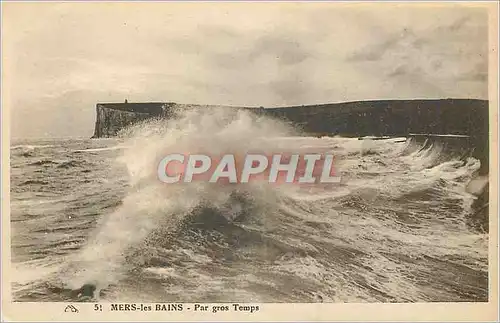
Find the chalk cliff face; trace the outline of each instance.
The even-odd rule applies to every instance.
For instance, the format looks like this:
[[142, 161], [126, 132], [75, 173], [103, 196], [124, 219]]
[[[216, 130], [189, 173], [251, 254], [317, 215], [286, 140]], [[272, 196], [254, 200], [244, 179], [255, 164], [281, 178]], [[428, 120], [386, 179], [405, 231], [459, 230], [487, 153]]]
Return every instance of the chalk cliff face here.
[[97, 115], [93, 138], [112, 137], [117, 135], [120, 130], [125, 128], [130, 125], [150, 118], [159, 117], [166, 117], [169, 109], [174, 103], [161, 103], [153, 102], [151, 103], [114, 103], [96, 104], [96, 111]]
[[150, 117], [150, 115], [145, 113], [124, 111], [112, 109], [106, 107], [98, 104], [97, 109], [97, 115], [96, 124], [94, 132], [93, 138], [110, 137], [115, 136], [119, 130], [133, 123], [146, 119]]
[[[119, 131], [129, 126], [147, 119], [156, 118], [169, 118], [172, 108], [177, 107], [175, 106], [198, 108], [207, 106], [179, 104], [171, 102], [147, 102], [143, 103], [98, 103], [96, 106], [96, 120], [94, 132], [92, 138], [104, 138], [118, 136]], [[216, 106], [208, 106], [211, 107], [218, 107]]]

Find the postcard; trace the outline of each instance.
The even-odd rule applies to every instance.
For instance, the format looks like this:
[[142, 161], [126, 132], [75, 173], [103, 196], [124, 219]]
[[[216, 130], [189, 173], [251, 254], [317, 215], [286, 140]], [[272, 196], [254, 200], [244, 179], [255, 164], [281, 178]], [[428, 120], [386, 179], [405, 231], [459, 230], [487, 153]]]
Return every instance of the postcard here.
[[455, 321], [494, 322], [498, 318], [498, 2], [142, 2], [138, 1], [46, 2], [2, 1], [2, 314], [5, 321], [177, 321], [289, 321], [300, 322], [327, 321]]

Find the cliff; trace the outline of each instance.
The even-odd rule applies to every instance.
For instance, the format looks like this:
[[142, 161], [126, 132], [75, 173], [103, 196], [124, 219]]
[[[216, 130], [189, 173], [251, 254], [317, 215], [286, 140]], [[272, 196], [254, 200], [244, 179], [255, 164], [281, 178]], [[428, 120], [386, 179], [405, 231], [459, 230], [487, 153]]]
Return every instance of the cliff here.
[[[302, 128], [305, 133], [314, 134], [350, 136], [407, 136], [412, 133], [425, 134], [446, 134], [465, 135], [470, 137], [467, 144], [474, 147], [474, 155], [482, 161], [487, 161], [489, 152], [488, 145], [489, 123], [488, 116], [488, 101], [468, 99], [443, 99], [439, 100], [389, 100], [367, 101], [275, 108], [246, 108], [256, 112], [289, 121]], [[170, 108], [174, 107], [177, 103], [150, 102], [152, 103], [114, 103], [96, 104], [97, 116], [93, 138], [108, 137], [114, 136], [123, 128], [136, 122], [150, 118], [163, 117], [168, 118]]]
[[114, 137], [122, 129], [132, 124], [148, 119], [156, 117], [167, 117], [169, 108], [175, 104], [173, 103], [151, 102], [147, 103], [100, 103], [96, 105], [96, 120], [93, 138]]
[[[487, 175], [489, 168], [489, 102], [484, 100], [460, 99], [443, 99], [441, 100], [389, 100], [367, 101], [275, 108], [246, 108], [258, 113], [288, 121], [300, 127], [308, 135], [338, 135], [350, 137], [375, 136], [391, 136], [406, 137], [424, 147], [436, 142], [443, 146], [444, 151], [462, 159], [472, 155], [481, 161], [480, 175]], [[97, 116], [93, 138], [108, 137], [114, 136], [122, 129], [134, 123], [151, 118], [168, 118], [170, 109], [178, 104], [174, 103], [151, 102], [153, 103], [117, 103], [97, 104], [96, 108]], [[478, 194], [478, 198], [473, 205], [473, 212], [470, 219], [471, 225], [481, 230], [488, 230], [488, 195], [489, 191], [488, 186]], [[461, 135], [459, 136], [442, 136], [444, 135]]]
[[[483, 136], [488, 133], [488, 101], [482, 100], [458, 99], [445, 99], [441, 100], [400, 100], [366, 101], [316, 105], [285, 107], [281, 108], [251, 109], [256, 112], [288, 120], [302, 127], [305, 132], [312, 133], [336, 134], [346, 136], [384, 136], [405, 135], [411, 133], [457, 134], [473, 136]], [[153, 103], [114, 103], [96, 104], [97, 114], [94, 138], [114, 136], [121, 129], [133, 123], [152, 117], [167, 117], [169, 109], [177, 103], [151, 102]]]
[[316, 133], [330, 135], [339, 135], [348, 137], [357, 136], [395, 136], [408, 137], [417, 134], [463, 135], [468, 137], [459, 140], [461, 146], [470, 147], [471, 155], [482, 162], [480, 173], [485, 175], [488, 171], [489, 159], [489, 103], [485, 100], [461, 99], [442, 99], [440, 100], [391, 100], [365, 101], [281, 108], [265, 109], [264, 113], [280, 118], [286, 119], [301, 126], [306, 133]]
[[477, 132], [488, 131], [488, 101], [463, 99], [443, 99], [441, 100], [397, 100], [365, 101], [318, 105], [300, 106], [282, 108], [266, 109], [266, 113], [285, 118], [302, 125], [307, 132], [322, 132], [338, 134], [347, 136], [384, 135], [402, 135], [410, 133], [425, 133], [473, 135]]

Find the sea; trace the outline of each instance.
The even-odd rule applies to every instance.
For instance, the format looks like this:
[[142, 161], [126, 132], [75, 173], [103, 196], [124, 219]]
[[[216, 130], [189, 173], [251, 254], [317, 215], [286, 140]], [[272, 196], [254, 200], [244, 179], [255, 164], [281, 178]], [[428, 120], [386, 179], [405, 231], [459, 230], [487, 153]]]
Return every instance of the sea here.
[[[391, 138], [380, 140], [374, 138], [310, 137], [285, 122], [243, 112], [209, 111], [181, 111], [169, 120], [150, 120], [126, 129], [115, 138], [46, 139], [12, 140], [10, 150], [11, 266], [13, 300], [23, 302], [102, 301], [138, 302], [292, 302], [488, 302], [488, 232], [469, 225], [476, 196], [469, 188], [471, 181], [484, 186], [488, 181], [477, 176], [480, 160], [449, 154], [438, 142], [422, 145], [405, 138]], [[239, 153], [256, 148], [268, 152], [314, 150], [333, 153], [343, 180], [339, 183], [319, 186], [273, 185], [263, 182], [243, 184], [192, 183], [164, 184], [156, 176], [156, 161], [170, 152]]]

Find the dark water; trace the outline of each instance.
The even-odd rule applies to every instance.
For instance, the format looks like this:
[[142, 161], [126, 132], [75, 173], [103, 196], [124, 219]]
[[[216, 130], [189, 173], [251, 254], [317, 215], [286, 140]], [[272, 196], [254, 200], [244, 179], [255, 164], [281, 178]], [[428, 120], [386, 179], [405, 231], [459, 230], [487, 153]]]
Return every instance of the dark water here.
[[342, 158], [343, 184], [309, 190], [274, 188], [245, 190], [236, 194], [227, 188], [177, 189], [163, 192], [155, 184], [133, 183], [135, 164], [143, 158], [144, 151], [134, 153], [123, 147], [123, 140], [58, 140], [14, 142], [11, 148], [11, 190], [12, 258], [15, 276], [13, 285], [14, 299], [20, 301], [90, 300], [80, 294], [93, 294], [78, 289], [86, 283], [98, 287], [94, 297], [106, 300], [213, 302], [233, 301], [264, 302], [377, 302], [488, 301], [488, 233], [478, 231], [466, 224], [475, 197], [466, 191], [466, 185], [480, 166], [477, 160], [447, 158], [438, 146], [427, 145], [426, 149], [391, 140], [365, 142], [354, 139], [332, 138], [291, 138], [295, 145], [327, 148]]

